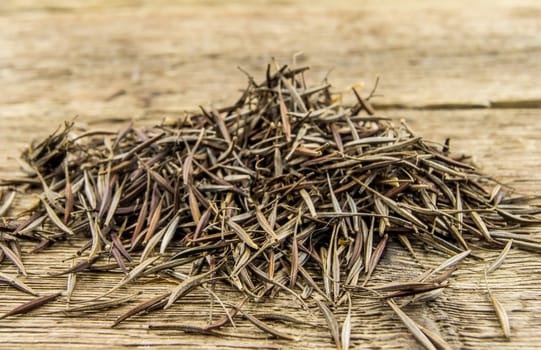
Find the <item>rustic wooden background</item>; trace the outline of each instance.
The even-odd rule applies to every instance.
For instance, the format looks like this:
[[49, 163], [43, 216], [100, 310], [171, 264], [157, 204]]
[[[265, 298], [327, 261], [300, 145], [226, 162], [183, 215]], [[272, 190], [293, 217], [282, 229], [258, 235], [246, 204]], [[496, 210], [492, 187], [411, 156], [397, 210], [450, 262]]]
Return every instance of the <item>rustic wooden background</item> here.
[[[352, 84], [361, 84], [366, 95], [379, 75], [379, 97], [374, 100], [383, 115], [406, 119], [419, 134], [439, 142], [450, 136], [455, 151], [472, 154], [478, 167], [525, 193], [541, 195], [541, 2], [534, 0], [404, 1], [396, 0], [272, 1], [72, 0], [2, 0], [0, 4], [0, 177], [13, 177], [19, 173], [15, 158], [32, 139], [45, 137], [64, 121], [77, 117], [78, 124], [89, 128], [119, 129], [133, 118], [139, 125], [156, 123], [166, 117], [176, 117], [200, 104], [225, 104], [235, 100], [246, 79], [237, 69], [237, 65], [262, 78], [265, 66], [273, 56], [281, 63], [290, 63], [298, 51], [297, 63], [312, 66], [309, 80], [316, 84], [328, 74], [337, 91], [347, 91]], [[441, 298], [424, 306], [404, 309], [418, 322], [440, 333], [455, 348], [499, 349], [536, 348], [541, 342], [541, 262], [539, 254], [512, 250], [502, 268], [488, 278], [492, 290], [508, 311], [512, 330], [511, 342], [505, 340], [486, 293], [482, 272], [486, 263], [466, 260]], [[116, 329], [108, 328], [120, 311], [110, 311], [72, 319], [57, 315], [38, 315], [0, 320], [0, 348], [157, 348], [334, 348], [325, 328], [300, 326], [289, 329], [277, 323], [276, 327], [296, 333], [299, 339], [295, 343], [266, 339], [217, 338], [171, 332], [149, 332], [147, 324], [204, 322], [209, 301], [205, 294], [198, 294], [166, 313], [139, 316]], [[358, 299], [353, 320], [353, 346], [360, 348], [417, 348], [417, 344], [398, 319], [383, 303]], [[46, 294], [66, 287], [64, 278], [46, 277], [47, 272], [62, 270], [75, 248], [66, 243], [24, 260], [31, 275], [25, 281]], [[381, 281], [406, 278], [425, 267], [439, 265], [446, 257], [430, 252], [415, 262], [393, 241], [376, 274]], [[100, 293], [114, 284], [118, 276], [83, 276], [75, 296], [80, 300]], [[306, 314], [285, 295], [260, 307], [275, 312], [285, 312], [323, 326], [319, 314]], [[24, 294], [1, 286], [0, 313], [28, 299]], [[132, 286], [150, 296], [164, 289], [163, 283]], [[234, 333], [261, 336], [252, 327], [240, 320]], [[479, 250], [480, 255], [491, 261], [499, 252]], [[14, 273], [14, 268], [3, 262], [0, 271]], [[56, 310], [64, 306], [57, 303], [46, 310]], [[346, 310], [338, 310], [341, 321]]]

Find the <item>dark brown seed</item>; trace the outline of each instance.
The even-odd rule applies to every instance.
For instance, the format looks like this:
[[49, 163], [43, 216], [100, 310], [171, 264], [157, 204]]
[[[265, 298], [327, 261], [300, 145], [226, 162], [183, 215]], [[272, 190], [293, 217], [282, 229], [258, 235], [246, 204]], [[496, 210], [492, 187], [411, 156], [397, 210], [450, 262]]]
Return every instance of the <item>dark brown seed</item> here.
[[26, 313], [46, 304], [54, 300], [63, 293], [58, 292], [53, 294], [40, 297], [30, 301], [22, 304], [2, 315], [0, 319], [10, 316]]
[[149, 309], [166, 303], [166, 298], [172, 293], [168, 291], [160, 295], [140, 303], [134, 307], [118, 317], [111, 326], [112, 329], [128, 318], [133, 316], [139, 313]]

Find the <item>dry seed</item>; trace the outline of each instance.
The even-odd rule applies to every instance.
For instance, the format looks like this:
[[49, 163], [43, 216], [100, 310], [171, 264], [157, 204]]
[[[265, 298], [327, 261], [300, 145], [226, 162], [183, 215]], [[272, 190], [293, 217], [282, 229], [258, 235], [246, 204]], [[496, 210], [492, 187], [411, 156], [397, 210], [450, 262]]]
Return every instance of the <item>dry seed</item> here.
[[[22, 154], [22, 164], [28, 179], [4, 180], [1, 184], [41, 189], [40, 200], [19, 215], [30, 218], [1, 224], [0, 242], [11, 251], [0, 250], [4, 256], [20, 259], [16, 249], [19, 240], [30, 239], [40, 242], [36, 248], [41, 249], [61, 239], [90, 232], [93, 238], [76, 253], [86, 258], [63, 273], [73, 274], [121, 270], [128, 272], [108, 294], [127, 283], [147, 276], [181, 282], [180, 294], [184, 294], [186, 277], [175, 269], [189, 268], [196, 277], [203, 271], [212, 271], [206, 290], [221, 303], [213, 288], [218, 281], [226, 281], [242, 291], [249, 299], [258, 301], [285, 291], [305, 306], [301, 296], [320, 293], [327, 307], [345, 301], [349, 289], [370, 290], [356, 286], [363, 270], [369, 280], [388, 241], [396, 236], [412, 254], [417, 242], [453, 256], [416, 284], [408, 281], [390, 289], [391, 296], [413, 294], [416, 302], [438, 296], [453, 271], [431, 278], [433, 274], [464, 259], [480, 238], [496, 246], [511, 239], [517, 248], [541, 251], [534, 234], [541, 224], [539, 209], [527, 204], [531, 198], [517, 196], [451, 153], [448, 142], [442, 147], [415, 135], [405, 122], [395, 127], [387, 118], [377, 117], [368, 100], [354, 91], [358, 103], [347, 107], [331, 93], [328, 82], [307, 88], [303, 74], [307, 68], [269, 67], [264, 82], [258, 83], [249, 75], [249, 85], [234, 105], [184, 116], [181, 121], [139, 130], [131, 125], [118, 132], [87, 131], [79, 135], [71, 122], [40, 142], [35, 142]], [[118, 318], [116, 324], [135, 313], [154, 310], [167, 304], [168, 293], [141, 304]], [[351, 320], [348, 315], [342, 328], [342, 340], [338, 328], [331, 332], [337, 344], [346, 347]], [[18, 281], [8, 278], [6, 282], [22, 290], [32, 291]], [[160, 245], [161, 262], [150, 257]], [[494, 270], [504, 257], [506, 249], [489, 269]], [[61, 233], [49, 231], [49, 223], [60, 228]], [[99, 264], [111, 254], [116, 262]], [[133, 269], [132, 256], [143, 261]], [[444, 347], [438, 338], [429, 336], [437, 346]], [[374, 228], [385, 238], [375, 237]]]

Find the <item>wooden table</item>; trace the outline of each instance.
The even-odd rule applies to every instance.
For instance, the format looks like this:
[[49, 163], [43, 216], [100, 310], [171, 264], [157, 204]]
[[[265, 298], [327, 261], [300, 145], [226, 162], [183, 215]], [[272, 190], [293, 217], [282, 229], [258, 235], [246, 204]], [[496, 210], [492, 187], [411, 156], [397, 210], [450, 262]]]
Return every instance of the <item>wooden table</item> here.
[[[406, 119], [419, 135], [440, 142], [450, 136], [453, 150], [474, 155], [474, 162], [484, 171], [525, 193], [541, 194], [541, 83], [541, 2], [533, 0], [417, 1], [413, 3], [396, 0], [368, 1], [229, 1], [137, 1], [9, 0], [0, 2], [0, 177], [12, 177], [20, 173], [15, 158], [32, 139], [45, 137], [64, 121], [76, 118], [77, 124], [91, 128], [119, 129], [132, 118], [139, 125], [154, 124], [166, 117], [177, 117], [201, 104], [219, 105], [233, 102], [245, 84], [245, 76], [235, 68], [239, 65], [260, 80], [266, 64], [274, 57], [281, 63], [290, 63], [297, 52], [296, 63], [311, 66], [309, 80], [315, 84], [328, 75], [336, 90], [348, 92], [353, 84], [361, 84], [363, 95], [368, 93], [379, 76], [377, 105], [381, 115]], [[489, 285], [510, 314], [512, 339], [506, 342], [487, 296], [482, 271], [487, 263], [467, 260], [453, 278], [450, 286], [439, 299], [422, 306], [404, 309], [416, 321], [440, 333], [454, 348], [502, 349], [533, 348], [541, 344], [541, 261], [538, 254], [512, 250], [502, 268], [489, 277]], [[38, 315], [0, 320], [0, 348], [157, 348], [334, 348], [325, 328], [302, 326], [292, 328], [300, 336], [296, 342], [261, 339], [224, 338], [169, 332], [153, 332], [146, 329], [149, 323], [204, 321], [210, 298], [202, 292], [167, 312], [137, 317], [115, 330], [109, 327], [119, 310], [70, 319], [59, 315]], [[360, 348], [415, 348], [419, 346], [390, 309], [371, 300], [357, 300], [353, 320], [353, 346]], [[66, 267], [73, 250], [68, 242], [24, 259], [30, 273], [27, 282], [43, 294], [65, 288], [65, 279], [46, 277], [46, 273]], [[423, 267], [437, 266], [446, 257], [433, 253], [423, 254], [415, 264], [395, 241], [376, 271], [382, 280], [402, 279]], [[316, 325], [324, 325], [320, 315], [300, 310], [286, 294], [259, 307], [304, 318]], [[91, 275], [81, 278], [75, 298], [83, 299], [98, 294], [115, 283], [117, 276], [98, 278]], [[1, 313], [28, 299], [26, 295], [2, 286]], [[164, 289], [161, 283], [132, 286], [150, 296]], [[240, 320], [234, 333], [260, 336], [257, 330]], [[490, 262], [499, 252], [482, 250], [477, 252]], [[7, 262], [0, 264], [0, 272], [15, 272]], [[222, 292], [234, 299], [237, 295], [226, 289]], [[342, 320], [347, 310], [339, 309], [338, 318]], [[61, 309], [59, 304], [46, 310]], [[19, 199], [21, 207], [27, 199]]]

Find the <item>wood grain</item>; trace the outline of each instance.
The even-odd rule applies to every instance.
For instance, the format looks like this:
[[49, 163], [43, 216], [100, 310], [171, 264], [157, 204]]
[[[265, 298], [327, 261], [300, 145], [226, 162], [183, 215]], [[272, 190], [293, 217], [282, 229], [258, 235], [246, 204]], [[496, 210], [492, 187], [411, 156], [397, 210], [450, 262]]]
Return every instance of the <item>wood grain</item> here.
[[[348, 92], [351, 85], [362, 83], [362, 93], [367, 95], [379, 75], [378, 97], [373, 100], [387, 116], [406, 119], [418, 135], [440, 142], [450, 136], [452, 150], [473, 155], [475, 163], [487, 173], [527, 194], [541, 194], [541, 124], [539, 120], [541, 105], [541, 4], [535, 0], [511, 1], [398, 1], [231, 1], [139, 1], [9, 0], [0, 2], [0, 122], [0, 177], [14, 177], [19, 171], [14, 159], [32, 139], [46, 136], [65, 120], [76, 118], [78, 125], [90, 128], [121, 129], [131, 118], [140, 124], [155, 124], [165, 117], [177, 117], [201, 104], [221, 105], [234, 101], [245, 84], [245, 76], [235, 68], [238, 64], [259, 79], [272, 56], [283, 63], [291, 62], [293, 54], [302, 51], [296, 62], [312, 66], [309, 80], [315, 84], [329, 74], [336, 91]], [[0, 348], [88, 349], [107, 348], [334, 348], [320, 314], [305, 312], [285, 294], [249, 309], [288, 313], [313, 323], [315, 327], [274, 325], [279, 329], [295, 333], [300, 339], [294, 343], [272, 339], [252, 340], [149, 331], [148, 324], [206, 322], [209, 297], [201, 292], [163, 313], [138, 316], [114, 330], [109, 327], [121, 310], [70, 318], [59, 315], [38, 315], [0, 319]], [[492, 290], [507, 310], [511, 321], [512, 341], [505, 341], [485, 290], [482, 274], [486, 262], [466, 261], [439, 300], [404, 310], [418, 322], [442, 335], [455, 348], [498, 349], [532, 348], [541, 343], [541, 262], [537, 254], [512, 250], [502, 267], [488, 277]], [[356, 348], [413, 349], [419, 346], [385, 303], [356, 294], [351, 344]], [[80, 241], [75, 241], [23, 259], [30, 274], [25, 281], [44, 294], [66, 288], [64, 278], [46, 276], [69, 265], [69, 258]], [[446, 258], [430, 251], [421, 255], [418, 262], [413, 261], [397, 242], [392, 241], [374, 276], [382, 282], [401, 280], [421, 271], [421, 266], [436, 266]], [[95, 296], [117, 283], [118, 275], [83, 274], [78, 284], [75, 301]], [[26, 295], [2, 286], [0, 314], [29, 299]], [[163, 283], [150, 282], [131, 286], [146, 293], [140, 299], [151, 297], [167, 288]], [[244, 335], [263, 335], [244, 321], [238, 321], [237, 329], [227, 328], [229, 332]], [[499, 253], [480, 249], [478, 254], [490, 261]], [[225, 287], [226, 299], [233, 301], [239, 296]], [[0, 271], [15, 273], [15, 268], [3, 262]], [[64, 306], [57, 302], [44, 310], [58, 310]], [[346, 309], [337, 310], [339, 321], [346, 317]], [[415, 244], [416, 251], [423, 252], [421, 244]], [[129, 293], [124, 288], [117, 295]]]

